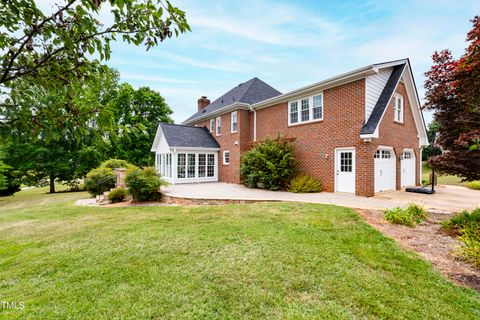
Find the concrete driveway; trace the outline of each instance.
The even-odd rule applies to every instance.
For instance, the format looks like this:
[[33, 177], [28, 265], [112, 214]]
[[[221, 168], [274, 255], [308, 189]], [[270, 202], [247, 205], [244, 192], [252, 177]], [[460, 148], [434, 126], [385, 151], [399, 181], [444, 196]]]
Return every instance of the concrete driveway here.
[[405, 203], [409, 203], [413, 202], [421, 204], [428, 209], [437, 209], [456, 212], [466, 210], [471, 210], [476, 208], [480, 208], [480, 190], [473, 190], [460, 186], [440, 185], [435, 188], [436, 193], [432, 195], [414, 193], [410, 193], [403, 191], [399, 191], [387, 192], [375, 195], [373, 198], [381, 200], [388, 200], [399, 201]]
[[345, 194], [331, 193], [327, 192], [308, 194], [298, 194], [280, 191], [272, 191], [257, 189], [250, 189], [240, 185], [221, 182], [215, 182], [213, 183], [177, 184], [162, 188], [162, 192], [169, 196], [174, 197], [192, 199], [231, 200], [284, 201], [305, 202], [309, 203], [330, 204], [355, 208], [381, 210], [401, 206], [405, 206], [412, 202], [421, 204], [427, 209], [436, 209], [450, 211], [458, 211], [480, 207], [480, 191], [475, 191], [460, 187], [447, 187], [439, 186], [437, 194], [433, 195], [424, 195], [409, 193], [403, 191], [399, 191], [384, 193], [368, 198]]

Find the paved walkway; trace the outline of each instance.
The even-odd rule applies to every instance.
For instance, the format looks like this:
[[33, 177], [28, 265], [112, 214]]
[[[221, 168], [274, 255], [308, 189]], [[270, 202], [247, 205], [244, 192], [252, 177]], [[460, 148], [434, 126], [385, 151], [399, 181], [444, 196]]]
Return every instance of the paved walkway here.
[[439, 186], [435, 195], [426, 195], [410, 193], [399, 191], [384, 193], [368, 198], [345, 194], [331, 193], [327, 192], [308, 194], [298, 194], [280, 191], [272, 191], [257, 189], [250, 189], [240, 185], [221, 182], [214, 182], [212, 183], [180, 184], [162, 187], [162, 193], [174, 197], [194, 199], [217, 199], [280, 201], [288, 201], [327, 204], [332, 204], [342, 206], [356, 208], [382, 210], [397, 207], [403, 207], [413, 202], [421, 204], [427, 209], [434, 209], [450, 211], [460, 211], [466, 209], [473, 209], [480, 206], [480, 191], [470, 190], [464, 187], [446, 186]]

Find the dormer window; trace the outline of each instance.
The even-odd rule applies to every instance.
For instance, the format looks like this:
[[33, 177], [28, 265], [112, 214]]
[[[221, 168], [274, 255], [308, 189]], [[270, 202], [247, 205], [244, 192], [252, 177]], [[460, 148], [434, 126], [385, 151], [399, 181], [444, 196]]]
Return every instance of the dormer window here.
[[403, 96], [399, 95], [400, 94], [395, 94], [394, 97], [394, 121], [396, 122], [403, 123], [404, 121], [404, 111]]

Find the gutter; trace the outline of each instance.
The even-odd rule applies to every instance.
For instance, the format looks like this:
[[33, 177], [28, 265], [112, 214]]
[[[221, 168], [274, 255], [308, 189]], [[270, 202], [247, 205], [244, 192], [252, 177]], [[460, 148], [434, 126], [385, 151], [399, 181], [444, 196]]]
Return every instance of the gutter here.
[[362, 68], [330, 78], [323, 81], [312, 84], [289, 92], [254, 104], [250, 107], [254, 109], [259, 109], [274, 104], [282, 102], [298, 95], [303, 95], [309, 92], [314, 91], [321, 89], [323, 90], [332, 87], [336, 86], [343, 83], [346, 83], [358, 80], [375, 73], [372, 66]]
[[249, 109], [252, 111], [253, 111], [254, 115], [254, 120], [253, 137], [253, 141], [255, 142], [258, 140], [256, 139], [257, 137], [256, 131], [257, 127], [257, 123], [256, 110], [250, 105]]

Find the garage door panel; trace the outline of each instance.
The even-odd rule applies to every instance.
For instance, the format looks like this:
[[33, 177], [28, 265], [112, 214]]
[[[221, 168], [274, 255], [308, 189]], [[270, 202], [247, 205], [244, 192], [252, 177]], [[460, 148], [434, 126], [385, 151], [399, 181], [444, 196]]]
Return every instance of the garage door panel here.
[[416, 160], [415, 155], [413, 151], [404, 151], [401, 156], [400, 158], [401, 172], [401, 185], [402, 187], [407, 186], [412, 186], [416, 185], [415, 180], [416, 182]]
[[375, 186], [374, 191], [378, 192], [396, 189], [396, 158], [393, 149], [378, 149], [375, 154], [374, 158], [375, 176]]

